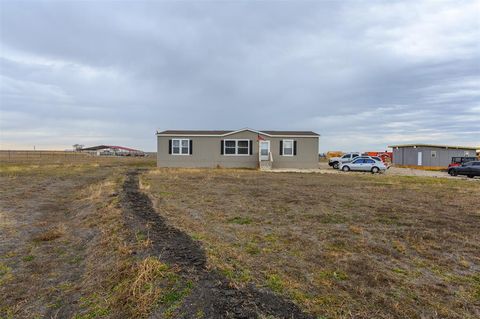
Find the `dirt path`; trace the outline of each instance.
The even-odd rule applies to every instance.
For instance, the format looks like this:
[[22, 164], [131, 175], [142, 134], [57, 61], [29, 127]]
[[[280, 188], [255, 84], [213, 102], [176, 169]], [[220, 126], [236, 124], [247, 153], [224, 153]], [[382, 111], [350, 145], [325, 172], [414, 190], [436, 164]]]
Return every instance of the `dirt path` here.
[[[151, 253], [163, 261], [178, 266], [182, 275], [193, 282], [193, 287], [189, 295], [185, 297], [180, 306], [176, 309], [174, 318], [198, 318], [200, 313], [202, 318], [314, 318], [302, 312], [295, 304], [276, 295], [269, 291], [251, 286], [243, 288], [236, 288], [222, 275], [216, 271], [207, 269], [206, 264], [206, 256], [200, 245], [185, 233], [167, 224], [164, 218], [154, 210], [152, 203], [148, 196], [139, 190], [138, 170], [128, 172], [121, 196], [122, 205], [127, 223], [134, 232], [142, 231], [148, 233], [149, 238], [152, 242]], [[161, 313], [152, 314], [152, 318], [161, 318]]]

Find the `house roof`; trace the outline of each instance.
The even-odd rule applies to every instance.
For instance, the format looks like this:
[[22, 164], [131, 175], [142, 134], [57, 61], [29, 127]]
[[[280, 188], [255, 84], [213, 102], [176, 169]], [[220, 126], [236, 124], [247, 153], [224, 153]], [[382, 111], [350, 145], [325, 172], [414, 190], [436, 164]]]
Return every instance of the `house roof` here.
[[157, 135], [174, 136], [174, 135], [197, 136], [225, 136], [244, 131], [250, 131], [261, 135], [272, 136], [295, 136], [316, 137], [321, 136], [313, 131], [281, 131], [265, 130], [259, 131], [251, 129], [246, 128], [239, 130], [168, 130], [157, 132]]
[[475, 150], [480, 149], [480, 145], [479, 147], [465, 146], [459, 146], [445, 145], [425, 144], [402, 144], [398, 145], [391, 145], [387, 147], [393, 148], [412, 147], [432, 147], [436, 148], [455, 149], [462, 149]]
[[157, 134], [164, 135], [222, 135], [227, 134], [232, 132], [234, 131], [222, 130], [164, 130], [166, 131], [157, 132]]
[[269, 131], [260, 131], [262, 132], [272, 136], [281, 135], [279, 136], [288, 135], [299, 135], [316, 136], [320, 136], [320, 135], [312, 131], [273, 131], [267, 130]]

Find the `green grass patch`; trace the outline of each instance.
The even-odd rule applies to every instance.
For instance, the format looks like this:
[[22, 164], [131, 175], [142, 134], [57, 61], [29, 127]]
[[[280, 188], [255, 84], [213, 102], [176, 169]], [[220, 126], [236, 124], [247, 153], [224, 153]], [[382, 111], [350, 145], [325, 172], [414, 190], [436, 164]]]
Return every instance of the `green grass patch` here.
[[405, 275], [405, 276], [408, 275], [408, 272], [405, 270], [401, 268], [393, 268], [392, 271], [398, 274]]
[[330, 243], [326, 244], [326, 248], [329, 250], [334, 251], [344, 251], [347, 249], [347, 245], [344, 241], [340, 240], [334, 240]]
[[147, 239], [147, 235], [143, 232], [141, 231], [137, 231], [135, 235], [137, 242], [141, 242], [146, 240]]
[[285, 286], [282, 280], [279, 275], [275, 274], [271, 274], [267, 276], [266, 285], [273, 291], [279, 293], [283, 292]]
[[31, 255], [28, 255], [24, 257], [21, 259], [25, 262], [29, 262], [34, 260], [35, 256]]
[[252, 255], [256, 255], [260, 254], [261, 251], [259, 247], [254, 243], [247, 243], [245, 250], [248, 254]]
[[324, 214], [326, 215], [319, 216], [318, 222], [325, 224], [338, 224], [345, 223], [347, 220], [347, 218], [343, 216], [335, 214]]
[[0, 285], [2, 284], [13, 277], [11, 267], [8, 266], [0, 262]]
[[252, 219], [248, 217], [243, 217], [237, 216], [230, 219], [228, 219], [228, 222], [235, 224], [242, 225], [247, 225], [252, 223]]
[[321, 270], [323, 271], [319, 271], [317, 275], [319, 279], [331, 279], [339, 281], [343, 281], [348, 279], [348, 275], [344, 272], [340, 270]]
[[73, 319], [86, 319], [101, 318], [109, 315], [111, 312], [110, 308], [105, 300], [98, 295], [99, 294], [94, 293], [94, 294], [87, 296], [82, 297], [79, 299], [81, 312], [82, 313], [74, 315]]

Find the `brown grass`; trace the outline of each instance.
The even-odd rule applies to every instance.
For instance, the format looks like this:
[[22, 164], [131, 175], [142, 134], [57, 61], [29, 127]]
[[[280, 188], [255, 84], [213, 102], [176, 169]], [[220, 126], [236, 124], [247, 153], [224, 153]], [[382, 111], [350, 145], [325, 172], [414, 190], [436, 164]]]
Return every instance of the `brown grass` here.
[[142, 185], [153, 197], [157, 209], [168, 221], [202, 242], [208, 254], [210, 267], [219, 269], [240, 286], [250, 281], [292, 298], [305, 309], [316, 315], [335, 318], [404, 318], [409, 317], [476, 318], [480, 313], [478, 270], [480, 266], [480, 209], [475, 194], [480, 193], [480, 183], [439, 178], [359, 175], [355, 174], [334, 175], [266, 173], [237, 170], [154, 170], [142, 177]]
[[116, 293], [111, 298], [112, 307], [126, 308], [123, 312], [133, 317], [142, 318], [148, 316], [158, 305], [168, 294], [174, 291], [178, 281], [180, 281], [180, 277], [176, 274], [176, 270], [163, 263], [155, 257], [150, 256], [136, 262], [131, 263], [121, 272], [123, 276], [115, 287]]
[[87, 318], [93, 315], [120, 317], [126, 316], [140, 318], [146, 317], [160, 302], [162, 298], [178, 279], [175, 274], [175, 270], [163, 263], [155, 257], [145, 255], [149, 245], [144, 244], [148, 239], [138, 240], [138, 234], [132, 234], [124, 225], [121, 211], [118, 206], [118, 197], [110, 194], [118, 194], [123, 178], [117, 175], [117, 180], [90, 186], [86, 191], [89, 200], [100, 205], [98, 213], [89, 218], [92, 227], [98, 227], [100, 231], [97, 245], [91, 247], [88, 254], [87, 276], [85, 278], [86, 289], [85, 293], [87, 301], [77, 315], [78, 318]]
[[168, 266], [150, 253], [151, 241], [147, 234], [135, 233], [128, 229], [123, 221], [122, 212], [119, 206], [119, 199], [120, 187], [123, 182], [124, 175], [115, 175], [106, 182], [89, 186], [85, 191], [85, 197], [91, 202], [95, 204], [98, 210], [96, 214], [90, 216], [87, 220], [91, 227], [98, 228], [100, 232], [95, 244], [88, 250], [87, 265], [87, 272], [83, 284], [86, 288], [84, 294], [87, 301], [77, 314], [77, 318], [89, 318], [93, 316], [142, 318], [148, 317], [155, 308], [167, 318], [177, 305], [178, 299], [184, 295], [189, 289], [185, 280], [177, 274], [177, 268]]
[[46, 231], [41, 233], [35, 237], [34, 237], [33, 241], [51, 241], [57, 239], [61, 237], [65, 234], [65, 229], [64, 225], [60, 225], [53, 228], [49, 229]]
[[151, 244], [147, 234], [142, 238], [125, 227], [119, 197], [124, 174], [129, 166], [63, 163], [34, 165], [5, 164], [0, 166], [1, 185], [0, 194], [2, 201], [0, 205], [0, 310], [0, 318], [66, 317], [79, 319], [84, 318], [144, 318], [156, 307], [163, 307], [166, 314], [175, 303], [175, 296], [185, 289], [185, 281], [176, 274], [176, 269], [168, 267], [155, 257], [150, 256], [148, 250]]

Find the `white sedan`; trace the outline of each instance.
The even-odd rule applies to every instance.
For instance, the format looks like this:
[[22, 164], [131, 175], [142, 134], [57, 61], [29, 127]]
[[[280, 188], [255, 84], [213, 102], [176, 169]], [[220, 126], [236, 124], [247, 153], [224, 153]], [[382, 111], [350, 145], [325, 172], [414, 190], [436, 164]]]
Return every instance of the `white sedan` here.
[[358, 158], [349, 163], [345, 163], [340, 165], [339, 169], [345, 172], [352, 171], [368, 171], [374, 173], [384, 172], [387, 168], [383, 162], [374, 160], [375, 159], [369, 158]]

